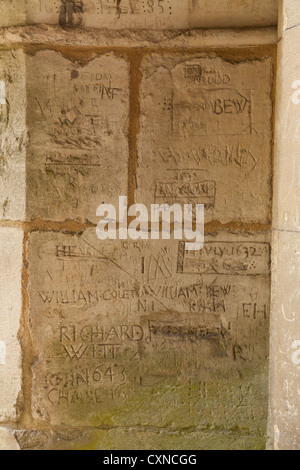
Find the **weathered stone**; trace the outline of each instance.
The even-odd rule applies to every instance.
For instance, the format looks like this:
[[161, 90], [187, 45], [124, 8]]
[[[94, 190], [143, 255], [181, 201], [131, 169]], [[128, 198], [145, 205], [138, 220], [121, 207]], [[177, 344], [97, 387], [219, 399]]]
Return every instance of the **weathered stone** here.
[[283, 34], [285, 35], [279, 46], [279, 52], [280, 68], [279, 73], [280, 86], [277, 97], [275, 162], [274, 173], [274, 187], [275, 185], [274, 198], [273, 223], [275, 228], [293, 231], [300, 231], [300, 209], [299, 205], [300, 191], [300, 173], [299, 169], [300, 161], [299, 149], [300, 141], [300, 76], [299, 72], [300, 62], [298, 55], [293, 52], [300, 47], [300, 35], [299, 30], [294, 29]]
[[28, 58], [26, 62], [28, 82], [27, 86], [28, 92], [27, 119], [30, 132], [30, 140], [27, 152], [27, 213], [29, 218], [40, 218], [62, 221], [66, 219], [75, 219], [96, 221], [96, 208], [103, 203], [117, 204], [119, 195], [127, 194], [128, 145], [126, 139], [128, 123], [129, 101], [128, 66], [125, 60], [111, 55], [96, 57], [84, 66], [75, 61], [67, 60], [57, 52], [45, 51]]
[[[236, 429], [226, 431], [215, 429], [213, 433], [209, 430], [196, 426], [183, 429], [179, 432], [170, 428], [152, 427], [120, 427], [108, 426], [107, 429], [81, 428], [65, 428], [61, 430], [48, 431], [40, 430], [31, 431], [17, 430], [15, 434], [22, 450], [100, 450], [104, 451], [111, 450], [163, 450], [220, 450], [224, 449], [233, 450], [265, 450], [265, 441], [263, 437], [236, 434]], [[102, 452], [99, 462], [103, 463], [105, 454]], [[154, 455], [150, 461], [154, 463], [156, 459]]]
[[272, 429], [270, 431], [272, 439], [271, 447], [277, 450], [300, 450], [300, 442], [299, 435], [300, 431], [299, 420], [300, 405], [299, 398], [300, 335], [299, 300], [299, 294], [300, 272], [299, 267], [300, 245], [300, 233], [288, 233], [274, 232], [273, 237], [272, 297], [272, 308], [273, 316], [271, 328], [271, 385], [270, 404]]
[[89, 441], [92, 435], [93, 430], [90, 431], [85, 429], [67, 428], [60, 429], [46, 430], [16, 430], [14, 433], [21, 450], [73, 450], [77, 448], [82, 447], [87, 443], [86, 433], [88, 436]]
[[272, 63], [270, 59], [234, 63], [234, 57], [227, 61], [211, 54], [186, 57], [154, 55], [144, 60], [142, 67], [143, 77], [141, 84], [141, 110], [137, 181], [137, 200], [146, 204], [156, 203], [205, 204], [205, 221], [214, 220], [225, 222], [235, 221], [266, 223], [270, 220], [270, 193], [272, 137], [271, 121], [272, 113]]
[[24, 220], [25, 216], [25, 212], [26, 172], [25, 168], [26, 162], [26, 144], [27, 140], [26, 125], [26, 82], [25, 61], [23, 52], [20, 49], [7, 52], [0, 52], [0, 185], [1, 189], [0, 200], [0, 219]]
[[257, 46], [277, 44], [278, 38], [277, 30], [276, 26], [261, 28], [249, 28], [245, 29], [241, 28], [235, 30], [227, 29], [220, 29], [170, 30], [152, 30], [138, 29], [134, 30], [80, 29], [73, 28], [66, 30], [53, 25], [41, 25], [37, 24], [35, 25], [17, 28], [15, 27], [7, 28], [1, 31], [0, 40], [0, 44], [5, 46], [14, 44], [33, 45], [48, 44], [60, 46], [64, 45], [81, 48], [85, 46], [94, 47], [96, 43], [98, 47], [122, 47], [142, 49], [146, 47], [156, 47], [162, 44], [164, 48], [171, 48], [180, 47], [181, 50], [186, 49], [204, 47], [237, 47], [259, 45]]
[[191, 0], [193, 8], [189, 17], [190, 25], [194, 27], [208, 27], [206, 28], [231, 27], [264, 26], [277, 24], [278, 12], [278, 0], [265, 0], [261, 2], [250, 0]]
[[274, 194], [273, 213], [274, 227], [272, 241], [272, 287], [271, 304], [272, 318], [270, 338], [270, 366], [271, 371], [270, 384], [270, 437], [269, 448], [277, 450], [300, 450], [300, 435], [299, 416], [300, 410], [299, 395], [300, 335], [299, 296], [300, 271], [299, 267], [300, 255], [300, 224], [299, 201], [300, 191], [299, 168], [299, 142], [300, 90], [299, 58], [295, 51], [299, 49], [300, 41], [299, 16], [299, 2], [295, 0], [283, 0], [279, 33], [281, 39], [279, 44], [276, 110], [275, 160], [274, 171]]
[[25, 1], [27, 0], [2, 0], [1, 5], [1, 10], [0, 27], [5, 28], [12, 25], [21, 25], [26, 24], [26, 20]]
[[277, 24], [277, 0], [266, 0], [259, 2], [251, 0], [201, 0], [143, 0], [42, 0], [38, 3], [34, 0], [27, 0], [26, 20], [28, 24], [36, 23], [57, 24], [65, 27], [121, 29], [125, 28], [138, 29], [176, 29], [224, 27], [251, 26], [267, 26]]
[[80, 235], [67, 235], [51, 233], [33, 233], [30, 238], [29, 268], [30, 320], [32, 337], [38, 356], [33, 368], [33, 411], [35, 418], [56, 425], [63, 424], [93, 426], [105, 425], [124, 426], [152, 426], [173, 431], [192, 426], [196, 435], [208, 427], [222, 429], [226, 435], [236, 426], [237, 433], [262, 444], [266, 428], [267, 372], [269, 308], [269, 248], [267, 235], [244, 236], [229, 234], [207, 237], [204, 251], [192, 254], [185, 252], [182, 242], [168, 241], [130, 241], [99, 242], [93, 229]]
[[0, 245], [1, 249], [0, 268], [1, 275], [0, 280], [0, 381], [1, 385], [0, 390], [0, 422], [11, 421], [16, 419], [16, 405], [18, 394], [21, 389], [21, 378], [22, 374], [21, 365], [21, 354], [20, 345], [17, 337], [20, 325], [20, 320], [22, 304], [22, 287], [21, 283], [22, 263], [23, 241], [23, 230], [14, 228], [4, 228], [0, 227]]
[[114, 28], [118, 29], [129, 28], [135, 29], [140, 28], [155, 29], [184, 28], [188, 28], [189, 0], [182, 0], [180, 3], [175, 0], [98, 0], [72, 1], [42, 0], [40, 6], [33, 1], [27, 8], [27, 17], [30, 22], [57, 24], [65, 26], [92, 28]]
[[290, 29], [292, 29], [299, 26], [300, 20], [299, 4], [298, 4], [297, 0], [281, 0], [280, 17], [279, 34]]
[[0, 451], [11, 451], [20, 450], [20, 448], [17, 441], [12, 432], [9, 428], [0, 427]]
[[[295, 0], [284, 0], [279, 62], [292, 72], [276, 81], [284, 90], [277, 96], [277, 130], [274, 171], [272, 175], [272, 136], [275, 54], [277, 11], [277, 0], [12, 0], [4, 2], [0, 24], [0, 120], [0, 219], [22, 220], [24, 224], [2, 221], [2, 225], [22, 226], [28, 238], [22, 276], [23, 230], [1, 227], [0, 338], [0, 420], [3, 427], [18, 419], [18, 430], [0, 428], [0, 449], [197, 449], [265, 449], [267, 429], [270, 296], [270, 234], [267, 230], [271, 223], [272, 184], [274, 180], [272, 338], [270, 435], [276, 449], [299, 448], [299, 412], [298, 373], [300, 357], [297, 311], [299, 275], [298, 156], [298, 102], [298, 63], [294, 55], [299, 20]], [[117, 205], [120, 194], [138, 203], [205, 203], [208, 235], [201, 251], [188, 252], [185, 241], [98, 241], [95, 227], [87, 231], [85, 222], [97, 222], [96, 209], [102, 202]], [[22, 280], [24, 304], [21, 331]], [[22, 335], [23, 359], [17, 337]]]

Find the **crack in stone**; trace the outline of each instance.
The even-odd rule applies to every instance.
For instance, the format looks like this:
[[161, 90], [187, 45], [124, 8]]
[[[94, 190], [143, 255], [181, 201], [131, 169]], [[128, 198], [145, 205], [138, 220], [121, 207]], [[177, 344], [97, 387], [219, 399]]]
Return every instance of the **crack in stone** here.
[[300, 23], [298, 23], [290, 27], [285, 29], [284, 32], [288, 31], [297, 27], [300, 26]]

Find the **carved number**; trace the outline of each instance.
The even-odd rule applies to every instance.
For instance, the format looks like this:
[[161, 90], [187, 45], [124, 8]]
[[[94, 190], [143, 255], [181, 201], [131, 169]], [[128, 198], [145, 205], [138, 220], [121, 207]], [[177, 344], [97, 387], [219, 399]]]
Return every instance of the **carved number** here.
[[158, 7], [160, 8], [160, 12], [161, 14], [164, 13], [164, 6], [163, 8], [162, 3], [165, 1], [163, 0], [158, 0]]
[[148, 2], [147, 2], [150, 9], [147, 11], [150, 13], [154, 13], [154, 7], [153, 9], [154, 5], [154, 0], [148, 0]]

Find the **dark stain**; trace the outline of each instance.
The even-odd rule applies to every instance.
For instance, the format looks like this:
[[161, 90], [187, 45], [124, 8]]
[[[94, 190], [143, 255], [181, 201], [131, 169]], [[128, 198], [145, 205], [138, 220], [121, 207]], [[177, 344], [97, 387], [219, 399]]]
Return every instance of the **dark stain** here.
[[81, 25], [82, 21], [83, 8], [83, 4], [82, 0], [61, 0], [61, 4], [59, 18], [59, 26], [70, 26], [77, 27]]
[[79, 77], [79, 72], [76, 70], [72, 70], [71, 73], [71, 79], [75, 79]]
[[121, 5], [121, 0], [117, 0], [117, 4], [116, 7], [118, 18], [120, 18], [121, 14], [121, 10], [120, 3]]
[[152, 334], [161, 335], [168, 337], [178, 338], [188, 340], [193, 342], [198, 341], [204, 339], [208, 340], [221, 339], [228, 339], [231, 334], [222, 327], [209, 327], [211, 328], [205, 326], [201, 327], [191, 327], [168, 325], [151, 325], [151, 330]]

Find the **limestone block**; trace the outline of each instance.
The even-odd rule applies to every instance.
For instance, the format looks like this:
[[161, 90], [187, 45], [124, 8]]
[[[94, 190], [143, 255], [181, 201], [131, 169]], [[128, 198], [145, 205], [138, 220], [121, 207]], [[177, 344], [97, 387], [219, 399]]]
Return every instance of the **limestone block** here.
[[188, 27], [188, 21], [190, 2], [189, 0], [154, 0], [82, 0], [76, 1], [43, 0], [38, 4], [33, 0], [27, 5], [27, 22], [32, 23], [59, 24], [62, 26], [67, 26], [93, 28], [103, 28], [122, 29], [126, 28], [167, 29], [171, 28], [179, 29]]
[[275, 232], [273, 236], [272, 296], [272, 307], [273, 317], [271, 331], [271, 396], [270, 405], [272, 429], [270, 431], [274, 438], [274, 449], [279, 450], [300, 450], [300, 428], [299, 424], [300, 402], [299, 386], [300, 374], [300, 323], [299, 308], [300, 294], [299, 290], [300, 278], [299, 262], [300, 258], [300, 233]]
[[275, 25], [277, 21], [277, 0], [264, 0], [264, 2], [258, 2], [254, 0], [215, 0], [101, 0], [41, 0], [37, 2], [33, 0], [28, 0], [26, 14], [28, 24], [36, 23], [57, 24], [64, 26], [92, 28], [135, 29], [178, 29], [218, 27], [265, 26]]
[[222, 27], [235, 27], [258, 26], [267, 26], [277, 24], [278, 12], [278, 0], [266, 0], [262, 1], [248, 0], [197, 0], [195, 1], [191, 0], [193, 8], [189, 17], [190, 25], [196, 28], [203, 27], [215, 28]]
[[13, 25], [21, 25], [26, 24], [26, 17], [25, 0], [1, 0], [1, 10], [0, 27], [3, 28]]
[[[185, 429], [181, 429], [179, 433], [171, 429], [157, 428], [151, 427], [147, 428], [143, 427], [132, 428], [124, 427], [110, 427], [106, 429], [84, 428], [70, 428], [47, 430], [16, 430], [15, 433], [17, 439], [22, 450], [100, 450], [104, 451], [111, 450], [162, 450], [222, 450], [238, 450], [242, 449], [247, 450], [264, 450], [264, 441], [256, 436], [243, 435], [239, 436], [226, 433], [221, 429], [219, 430], [215, 429], [213, 434], [210, 430], [199, 430], [196, 426]], [[105, 452], [100, 458], [100, 463], [104, 461]]]
[[26, 83], [25, 61], [23, 52], [19, 49], [5, 52], [0, 52], [0, 190], [0, 219], [23, 220], [25, 217], [26, 167], [26, 144], [27, 140], [26, 123]]
[[22, 451], [23, 450], [75, 450], [81, 446], [83, 448], [84, 443], [86, 442], [85, 435], [91, 433], [86, 432], [82, 429], [70, 428], [64, 428], [62, 429], [17, 429], [13, 432]]
[[37, 24], [20, 28], [11, 27], [1, 31], [0, 40], [0, 45], [11, 45], [15, 43], [26, 45], [31, 45], [49, 44], [60, 47], [64, 45], [73, 47], [95, 47], [95, 43], [100, 48], [135, 48], [139, 49], [155, 47], [159, 44], [165, 48], [193, 49], [211, 47], [234, 47], [272, 45], [276, 45], [278, 40], [278, 32], [276, 26], [256, 28], [239, 28], [234, 30], [230, 28], [216, 29], [172, 30], [174, 31], [137, 29], [133, 30], [84, 29], [72, 28], [60, 28], [55, 25], [42, 25]]
[[128, 160], [128, 146], [127, 142], [129, 103], [128, 66], [125, 60], [108, 54], [95, 58], [85, 65], [76, 61], [69, 61], [57, 52], [46, 51], [38, 53], [26, 60], [28, 97], [27, 112], [28, 126], [30, 130], [30, 140], [27, 152], [27, 215], [30, 219], [41, 217], [48, 220], [56, 220], [75, 219], [95, 221], [98, 204], [106, 203], [117, 204], [119, 195], [126, 195], [128, 182], [127, 172]]
[[10, 429], [2, 427], [0, 427], [0, 451], [11, 451], [20, 450], [20, 448], [16, 440], [16, 439]]
[[295, 51], [299, 49], [300, 45], [300, 37], [299, 30], [294, 29], [284, 33], [284, 37], [279, 45], [279, 53], [280, 67], [278, 73], [278, 81], [280, 85], [277, 98], [276, 143], [274, 175], [274, 185], [276, 189], [274, 193], [274, 212], [273, 216], [274, 226], [279, 229], [295, 231], [300, 231], [300, 211], [299, 207], [300, 189], [300, 76], [299, 72], [300, 60]]
[[140, 88], [141, 111], [136, 200], [149, 205], [154, 203], [205, 204], [205, 221], [216, 220], [224, 222], [236, 221], [266, 223], [270, 220], [270, 191], [272, 151], [272, 102], [271, 98], [273, 69], [271, 59], [246, 61], [237, 63], [211, 55], [173, 56], [152, 55], [144, 60], [142, 66], [143, 77]]
[[281, 31], [285, 31], [296, 27], [299, 26], [300, 22], [300, 18], [299, 3], [297, 0], [281, 0], [282, 11], [280, 11], [280, 15], [282, 15], [282, 18]]
[[[166, 433], [182, 429], [194, 429], [195, 436], [204, 439], [209, 426], [212, 445], [226, 445], [216, 429], [222, 429], [232, 444], [237, 434], [261, 448], [265, 443], [268, 378], [267, 369], [269, 318], [269, 271], [270, 253], [268, 235], [241, 235], [225, 233], [207, 237], [204, 249], [193, 254], [185, 250], [184, 243], [172, 240], [98, 241], [94, 228], [81, 234], [32, 233], [29, 242], [29, 284], [31, 333], [37, 358], [33, 366], [32, 409], [35, 418], [54, 425], [67, 424], [74, 426], [140, 426], [165, 429]], [[127, 432], [127, 446], [133, 437]]]
[[0, 381], [1, 385], [0, 390], [0, 422], [15, 420], [16, 416], [16, 403], [18, 395], [21, 389], [21, 354], [20, 345], [17, 337], [20, 326], [20, 320], [22, 304], [22, 287], [21, 283], [23, 240], [23, 230], [14, 228], [6, 228], [0, 227], [0, 245], [1, 249], [0, 268], [1, 275], [0, 280]]

